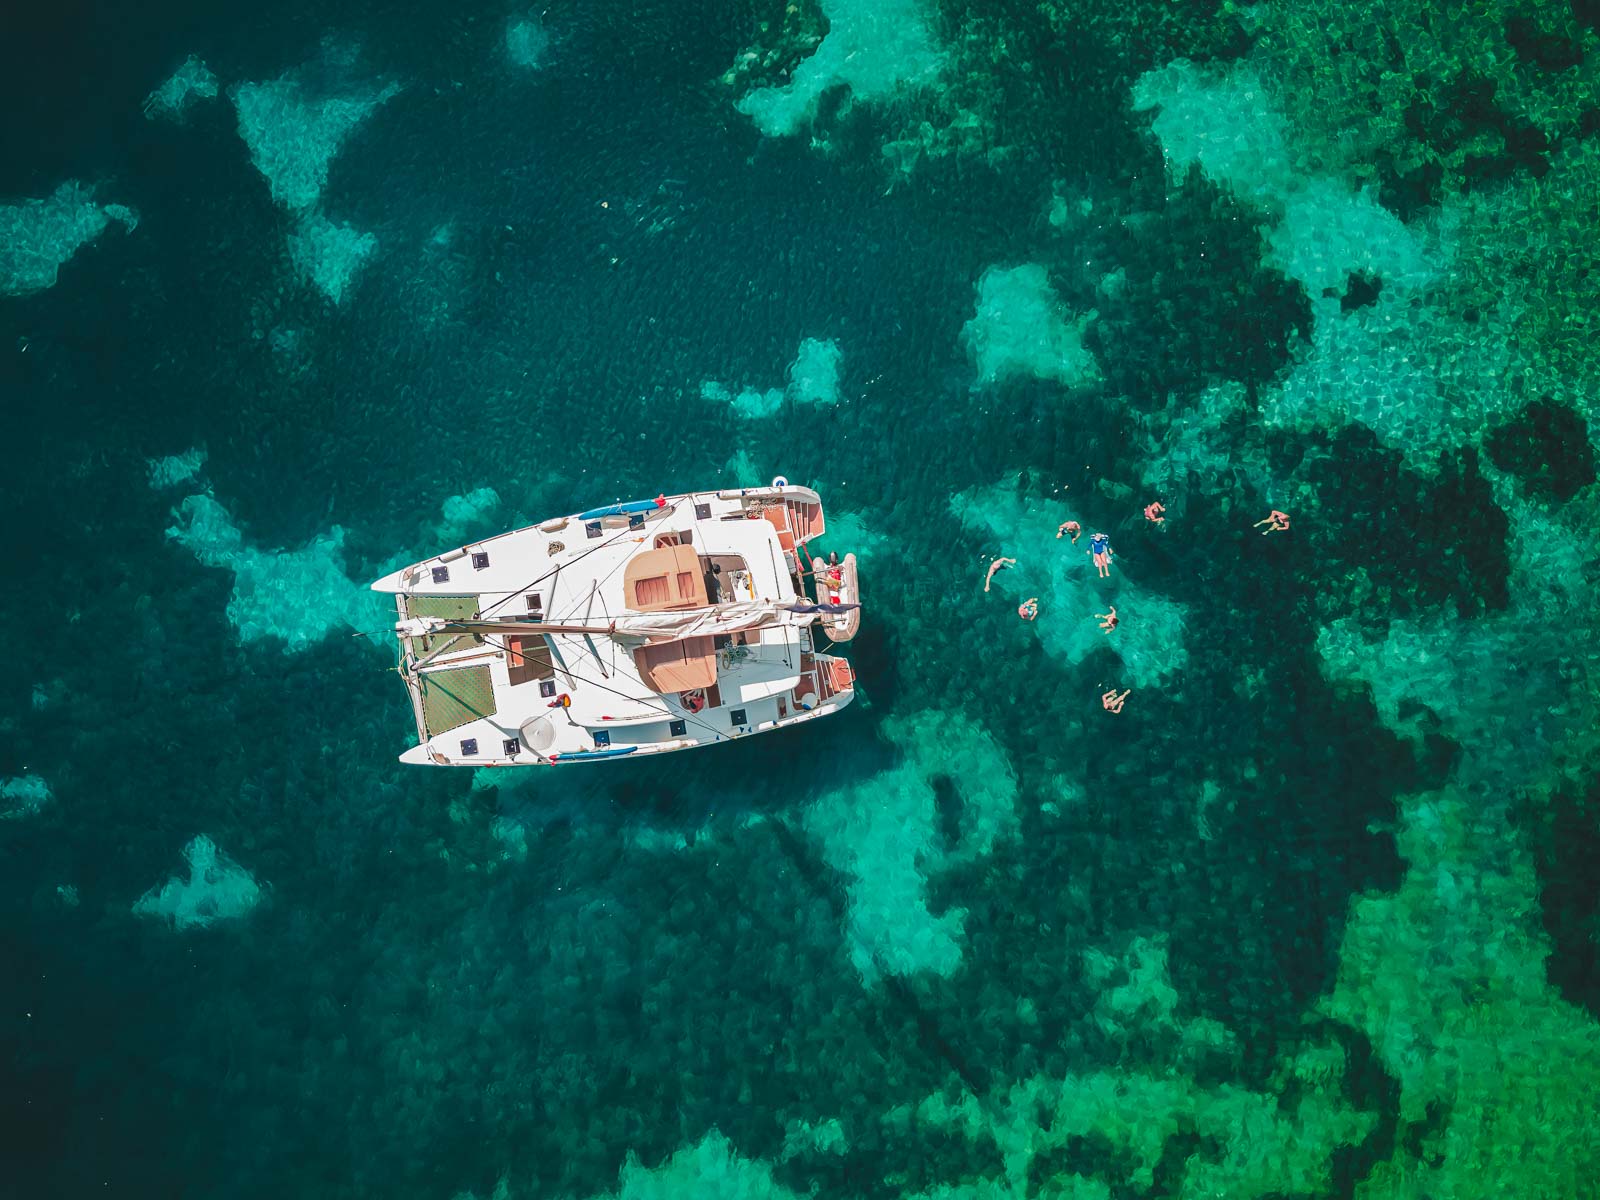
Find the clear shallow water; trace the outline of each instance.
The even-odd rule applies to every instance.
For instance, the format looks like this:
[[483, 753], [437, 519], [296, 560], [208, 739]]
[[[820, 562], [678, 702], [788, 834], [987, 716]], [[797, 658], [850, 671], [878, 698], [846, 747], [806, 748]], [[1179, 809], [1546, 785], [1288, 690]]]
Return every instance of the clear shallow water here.
[[[20, 1195], [972, 1196], [1592, 1195], [1596, 1077], [1594, 484], [1592, 320], [1594, 30], [1544, 13], [1532, 34], [1508, 12], [1425, 37], [1417, 12], [1392, 16], [1401, 56], [1359, 33], [1336, 56], [1314, 5], [1207, 16], [830, 5], [822, 11], [664, 5], [454, 15], [366, 8], [31, 17], [3, 74], [11, 149], [0, 164], [0, 383], [13, 447], [4, 487], [12, 644], [0, 760], [4, 1116]], [[349, 634], [384, 625], [359, 585], [394, 563], [556, 510], [785, 472], [824, 491], [836, 548], [861, 553], [873, 612], [851, 654], [869, 701], [801, 733], [547, 780], [399, 769], [411, 719], [386, 652]], [[189, 54], [216, 76], [218, 95], [145, 106]], [[1053, 529], [1069, 516], [1114, 537], [1110, 582]], [[1263, 537], [1249, 526], [1275, 505], [1294, 514], [1292, 533]], [[1482, 41], [1505, 60], [1482, 79], [1462, 68]], [[1135, 689], [1118, 717], [1097, 704], [1111, 685]], [[1124, 623], [1107, 639], [1091, 617], [1111, 602]], [[775, 60], [723, 80], [748, 47]], [[985, 562], [1018, 558], [983, 595]]]

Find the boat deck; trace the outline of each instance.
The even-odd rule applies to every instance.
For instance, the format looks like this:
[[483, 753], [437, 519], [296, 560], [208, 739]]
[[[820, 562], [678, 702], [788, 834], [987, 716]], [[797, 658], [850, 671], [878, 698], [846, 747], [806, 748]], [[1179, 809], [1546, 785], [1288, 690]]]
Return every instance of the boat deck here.
[[401, 638], [403, 661], [422, 741], [404, 756], [407, 761], [484, 766], [551, 763], [689, 748], [792, 724], [841, 707], [853, 698], [852, 677], [844, 661], [816, 654], [808, 627], [780, 624], [707, 639], [696, 662], [711, 686], [658, 693], [645, 683], [633, 644], [605, 635], [604, 626], [622, 616], [702, 605], [808, 601], [798, 590], [805, 542], [825, 530], [820, 501], [806, 488], [786, 488], [688, 494], [664, 499], [661, 507], [634, 505], [565, 517], [469, 545], [396, 572], [373, 586], [396, 594], [399, 616], [487, 622], [501, 618], [602, 629], [579, 633], [442, 633]]

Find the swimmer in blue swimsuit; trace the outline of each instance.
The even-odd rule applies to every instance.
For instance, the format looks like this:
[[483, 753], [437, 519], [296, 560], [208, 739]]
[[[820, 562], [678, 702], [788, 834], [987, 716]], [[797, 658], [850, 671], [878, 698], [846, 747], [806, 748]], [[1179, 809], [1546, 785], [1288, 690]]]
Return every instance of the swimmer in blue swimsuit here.
[[1114, 555], [1109, 546], [1109, 536], [1103, 533], [1092, 534], [1090, 554], [1101, 578], [1109, 578], [1110, 559]]

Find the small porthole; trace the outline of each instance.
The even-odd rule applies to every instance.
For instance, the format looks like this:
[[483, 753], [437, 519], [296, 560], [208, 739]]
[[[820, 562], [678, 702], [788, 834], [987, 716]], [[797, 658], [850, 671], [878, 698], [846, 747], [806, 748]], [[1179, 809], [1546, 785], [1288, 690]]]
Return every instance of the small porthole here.
[[747, 720], [747, 714], [745, 709], [735, 709], [730, 711], [730, 721], [731, 725], [737, 727], [746, 724]]
[[669, 736], [676, 738], [680, 738], [686, 736], [687, 728], [685, 720], [679, 719], [674, 719], [669, 722]]

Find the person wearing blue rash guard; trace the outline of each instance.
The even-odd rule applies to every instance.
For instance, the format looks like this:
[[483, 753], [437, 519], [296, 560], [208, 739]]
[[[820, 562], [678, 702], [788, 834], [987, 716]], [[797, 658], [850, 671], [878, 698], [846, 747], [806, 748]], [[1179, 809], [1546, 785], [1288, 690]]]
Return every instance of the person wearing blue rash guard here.
[[1109, 545], [1109, 536], [1103, 533], [1094, 533], [1091, 538], [1091, 546], [1088, 552], [1091, 556], [1101, 578], [1108, 578], [1110, 571], [1110, 561], [1113, 556], [1113, 552]]

